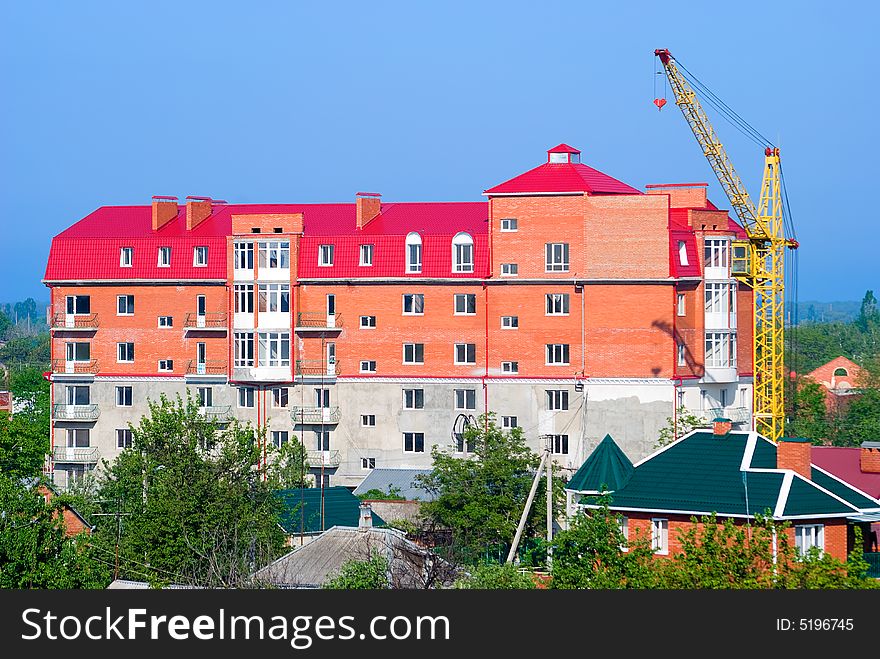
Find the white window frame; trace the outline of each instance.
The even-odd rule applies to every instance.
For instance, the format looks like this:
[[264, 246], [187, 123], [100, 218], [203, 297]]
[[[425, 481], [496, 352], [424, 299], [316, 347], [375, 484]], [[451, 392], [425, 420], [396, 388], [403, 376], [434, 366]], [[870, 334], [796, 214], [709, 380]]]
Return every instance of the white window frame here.
[[157, 267], [163, 268], [167, 267], [171, 267], [171, 246], [162, 246], [158, 248], [157, 261]]
[[361, 360], [359, 372], [362, 373], [375, 373], [377, 364], [376, 360]]
[[618, 523], [618, 529], [624, 540], [624, 543], [620, 547], [621, 551], [626, 552], [628, 551], [629, 530], [628, 517], [622, 515], [618, 515], [617, 519]]
[[501, 329], [511, 330], [515, 330], [519, 328], [518, 321], [518, 316], [501, 316]]
[[290, 441], [289, 431], [285, 430], [273, 430], [270, 437], [272, 442], [276, 449], [280, 449], [285, 444]]
[[173, 372], [173, 359], [162, 359], [158, 361], [157, 368], [158, 372]]
[[208, 246], [195, 246], [193, 253], [193, 267], [207, 267], [208, 263]]
[[454, 389], [454, 409], [457, 411], [476, 411], [476, 389]]
[[359, 251], [359, 267], [373, 267], [374, 248], [374, 244], [361, 244]]
[[813, 546], [817, 547], [823, 554], [825, 550], [824, 533], [825, 524], [813, 524], [796, 525], [794, 528], [795, 536], [795, 548], [799, 555], [806, 555]]
[[502, 218], [500, 221], [500, 232], [518, 232], [518, 218]]
[[[117, 363], [134, 363], [134, 342], [117, 342]], [[123, 346], [125, 346], [126, 359], [122, 359]]]
[[234, 245], [234, 269], [239, 270], [254, 270], [254, 242], [236, 242]]
[[[403, 453], [425, 453], [425, 437], [423, 432], [403, 432]], [[410, 436], [411, 442], [410, 441], [411, 448], [407, 449], [407, 436]], [[421, 441], [421, 449], [418, 448], [419, 440]]]
[[570, 252], [569, 243], [545, 243], [545, 273], [560, 272], [569, 272], [570, 266]]
[[[290, 241], [286, 240], [280, 241], [261, 241], [257, 243], [257, 264], [261, 270], [276, 271], [290, 269]], [[274, 259], [277, 265], [270, 265]]]
[[289, 408], [290, 395], [290, 391], [288, 387], [274, 387], [272, 390], [272, 409], [285, 409]]
[[[132, 294], [125, 294], [123, 295], [117, 295], [117, 316], [133, 316], [135, 312], [135, 296]], [[125, 311], [119, 311], [124, 307]]]
[[668, 518], [651, 518], [651, 548], [655, 554], [664, 555], [669, 555], [668, 531]]
[[680, 318], [686, 316], [686, 297], [684, 293], [677, 293], [677, 314]]
[[509, 373], [514, 374], [518, 373], [518, 361], [501, 361], [501, 367], [502, 373]]
[[120, 267], [133, 267], [133, 247], [120, 247]]
[[729, 269], [730, 263], [730, 239], [726, 238], [706, 238], [704, 241], [704, 268], [716, 268]]
[[376, 427], [376, 414], [361, 414], [361, 427], [368, 428]]
[[115, 386], [115, 395], [116, 407], [133, 407], [133, 390], [132, 386], [121, 385], [123, 386]]
[[234, 332], [233, 338], [234, 342], [234, 368], [255, 367], [255, 344], [253, 331], [243, 331], [241, 332]]
[[115, 429], [116, 441], [116, 448], [119, 449], [131, 448], [133, 441], [133, 436], [130, 428], [126, 428], [124, 429]]
[[555, 455], [568, 455], [570, 446], [569, 438], [569, 434], [552, 434], [549, 436], [552, 452]]
[[369, 471], [370, 470], [375, 469], [376, 461], [376, 457], [363, 456], [365, 457], [361, 457], [361, 469], [365, 471]]
[[359, 329], [367, 329], [371, 330], [376, 329], [377, 323], [377, 316], [370, 316], [364, 315], [360, 316], [359, 325]]
[[706, 331], [704, 340], [705, 346], [705, 368], [737, 368], [736, 349], [736, 332], [714, 331]]
[[254, 409], [256, 397], [254, 387], [239, 387], [237, 397], [237, 407], [240, 409]]
[[[262, 332], [257, 332], [257, 363], [258, 367], [289, 367], [291, 363], [290, 359], [291, 349], [290, 332], [284, 331], [276, 331]], [[287, 355], [284, 358], [285, 346]]]
[[547, 293], [545, 296], [545, 316], [568, 316], [570, 313], [570, 294], [566, 293]]
[[[454, 295], [454, 315], [459, 316], [471, 316], [476, 315], [476, 294], [470, 293], [458, 293]], [[472, 307], [472, 311], [468, 310]]]
[[254, 284], [234, 284], [233, 290], [234, 296], [234, 313], [246, 314], [250, 314], [254, 313]]
[[513, 415], [501, 416], [501, 425], [502, 429], [508, 430], [512, 430], [513, 428], [518, 427], [518, 420], [517, 416]]
[[[90, 439], [90, 428], [66, 428], [66, 443], [68, 448], [87, 448], [91, 446]], [[85, 444], [79, 443], [78, 437], [85, 437]]]
[[475, 250], [474, 241], [470, 234], [464, 232], [460, 232], [453, 237], [452, 244], [452, 271], [455, 273], [470, 273], [474, 272], [475, 262]]
[[[456, 343], [454, 346], [454, 365], [476, 365], [476, 343]], [[459, 358], [462, 356], [465, 357], [463, 361]]]
[[548, 411], [565, 411], [569, 410], [569, 404], [570, 400], [569, 391], [565, 389], [549, 389], [545, 391], [546, 407]]
[[424, 409], [424, 389], [420, 388], [405, 388], [402, 390], [403, 400], [403, 409], [408, 410], [413, 410]]
[[318, 267], [333, 267], [335, 247], [333, 244], [322, 244], [318, 246]]
[[545, 344], [546, 348], [546, 366], [566, 366], [570, 365], [570, 344]]
[[678, 255], [681, 266], [689, 266], [689, 261], [687, 253], [687, 246], [685, 241], [678, 241]]
[[260, 313], [290, 313], [290, 285], [281, 283], [258, 284], [257, 308]]
[[197, 387], [197, 396], [200, 408], [208, 408], [213, 407], [213, 387], [209, 386], [205, 386], [201, 387]]
[[[424, 315], [424, 293], [411, 293], [409, 294], [402, 294], [402, 315], [411, 316], [419, 316]], [[407, 298], [410, 298], [410, 304], [411, 310], [407, 312]], [[416, 310], [421, 307], [420, 311]]]
[[518, 263], [501, 263], [501, 276], [510, 277], [518, 276]]
[[159, 328], [173, 328], [173, 316], [158, 316], [157, 322]]
[[[420, 365], [424, 364], [424, 343], [404, 343], [403, 348], [402, 363], [406, 365]], [[412, 356], [412, 360], [407, 361], [407, 352], [408, 348], [411, 348]], [[420, 348], [422, 360], [417, 359]]]
[[684, 343], [679, 342], [675, 345], [677, 345], [677, 366], [686, 366], [686, 347]]
[[315, 446], [318, 451], [327, 451], [331, 450], [331, 430], [326, 430], [316, 429], [314, 432]]
[[[69, 385], [65, 387], [66, 392], [66, 404], [73, 407], [82, 406], [86, 406], [91, 404], [90, 393], [90, 387], [87, 385]], [[77, 400], [78, 396], [81, 392], [85, 392], [84, 400]]]
[[65, 343], [65, 355], [66, 361], [81, 362], [87, 362], [91, 361], [91, 343], [82, 341], [74, 341]]
[[410, 232], [406, 237], [405, 244], [406, 272], [411, 274], [422, 272], [422, 243], [421, 236], [415, 232]]

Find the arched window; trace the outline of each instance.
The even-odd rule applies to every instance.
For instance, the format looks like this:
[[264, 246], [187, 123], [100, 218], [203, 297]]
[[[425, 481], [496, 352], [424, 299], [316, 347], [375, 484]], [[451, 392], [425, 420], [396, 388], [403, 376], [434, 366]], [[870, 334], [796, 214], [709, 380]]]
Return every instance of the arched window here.
[[844, 368], [838, 368], [834, 371], [833, 375], [837, 377], [842, 377], [840, 376], [847, 377], [848, 375], [848, 371]]
[[420, 273], [422, 270], [422, 243], [420, 235], [415, 232], [410, 232], [406, 238], [406, 273]]
[[452, 268], [453, 272], [474, 272], [474, 245], [472, 237], [468, 234], [463, 232], [455, 235], [452, 241]]

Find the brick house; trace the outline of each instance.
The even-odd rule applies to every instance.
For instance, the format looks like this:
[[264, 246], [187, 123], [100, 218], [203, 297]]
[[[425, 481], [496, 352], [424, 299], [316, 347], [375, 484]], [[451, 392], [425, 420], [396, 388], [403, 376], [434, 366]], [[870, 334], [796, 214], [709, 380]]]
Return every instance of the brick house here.
[[[78, 511], [67, 504], [62, 504], [60, 511], [61, 516], [63, 520], [65, 536], [69, 538], [74, 537], [82, 533], [90, 534], [94, 528]], [[48, 505], [56, 494], [52, 488], [44, 484], [40, 484], [37, 488], [37, 492], [42, 496]], [[57, 512], [55, 516], [57, 519]]]
[[863, 370], [852, 361], [842, 356], [838, 356], [807, 374], [806, 376], [824, 387], [826, 391], [825, 399], [826, 407], [829, 413], [843, 410], [853, 397], [858, 395], [858, 384]]
[[880, 501], [861, 492], [810, 461], [810, 444], [807, 440], [785, 439], [776, 444], [753, 432], [729, 431], [730, 425], [716, 423], [714, 430], [696, 430], [639, 462], [632, 464], [610, 436], [606, 436], [566, 486], [568, 515], [574, 515], [579, 507], [596, 507], [589, 498], [605, 490], [611, 494], [611, 511], [621, 515], [622, 530], [628, 539], [649, 538], [657, 556], [673, 555], [679, 550], [678, 533], [694, 525], [692, 517], [698, 518], [716, 513], [719, 519], [731, 519], [737, 524], [743, 524], [768, 511], [776, 522], [790, 522], [789, 541], [801, 551], [816, 546], [838, 559], [845, 560], [854, 543], [853, 525], [860, 525], [866, 538], [870, 517], [880, 513]]

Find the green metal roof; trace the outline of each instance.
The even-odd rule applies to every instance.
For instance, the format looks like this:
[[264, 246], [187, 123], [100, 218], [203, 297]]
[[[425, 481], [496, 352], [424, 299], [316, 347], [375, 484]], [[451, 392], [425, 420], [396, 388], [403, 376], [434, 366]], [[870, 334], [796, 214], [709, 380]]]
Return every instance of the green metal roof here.
[[[322, 529], [321, 518], [321, 488], [297, 488], [281, 490], [276, 493], [282, 503], [281, 525], [288, 534], [306, 533], [319, 533], [335, 526], [358, 527], [360, 515], [360, 500], [345, 487], [336, 486], [323, 488], [324, 502], [324, 523]], [[384, 526], [385, 522], [373, 511], [372, 516], [374, 526]], [[299, 511], [302, 503], [302, 513]]]
[[852, 507], [830, 496], [811, 483], [795, 476], [792, 481], [790, 490], [783, 513], [784, 517], [823, 514], [855, 513]]
[[814, 466], [811, 471], [811, 477], [814, 482], [821, 487], [844, 499], [849, 503], [861, 509], [878, 508], [880, 504], [874, 500], [860, 493], [841, 481], [821, 471]]
[[633, 473], [633, 464], [618, 446], [610, 435], [606, 435], [568, 483], [568, 489], [580, 491], [593, 491], [616, 490], [624, 486]]

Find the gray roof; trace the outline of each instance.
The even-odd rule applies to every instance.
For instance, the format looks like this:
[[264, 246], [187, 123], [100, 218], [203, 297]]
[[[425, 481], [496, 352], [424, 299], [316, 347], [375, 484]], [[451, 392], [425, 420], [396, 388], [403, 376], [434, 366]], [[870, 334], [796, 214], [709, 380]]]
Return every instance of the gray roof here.
[[386, 492], [392, 487], [399, 489], [399, 495], [408, 500], [430, 501], [435, 498], [432, 494], [421, 488], [414, 486], [414, 478], [419, 475], [427, 475], [431, 474], [431, 469], [381, 468], [376, 468], [371, 471], [364, 480], [352, 493], [357, 496], [365, 493], [372, 489], [377, 489]]

